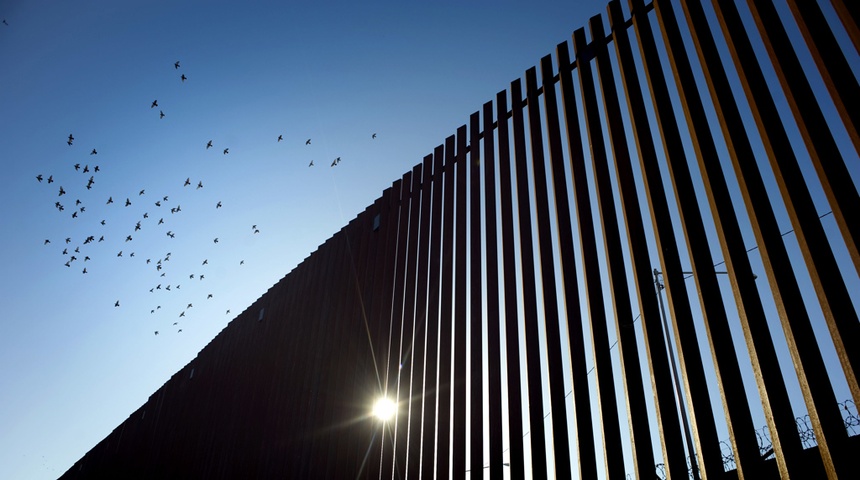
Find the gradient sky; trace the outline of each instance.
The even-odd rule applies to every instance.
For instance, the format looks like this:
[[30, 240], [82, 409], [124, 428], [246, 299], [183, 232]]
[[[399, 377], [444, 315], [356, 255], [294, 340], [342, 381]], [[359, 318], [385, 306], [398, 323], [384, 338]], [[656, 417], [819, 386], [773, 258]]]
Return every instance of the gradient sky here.
[[29, 479], [56, 478], [116, 427], [252, 302], [363, 209], [500, 90], [605, 7], [605, 1], [349, 2], [96, 1], [62, 2], [10, 0], [0, 3], [0, 55], [0, 154], [5, 182], [0, 197], [5, 217], [0, 254], [3, 313], [0, 317], [0, 478]]

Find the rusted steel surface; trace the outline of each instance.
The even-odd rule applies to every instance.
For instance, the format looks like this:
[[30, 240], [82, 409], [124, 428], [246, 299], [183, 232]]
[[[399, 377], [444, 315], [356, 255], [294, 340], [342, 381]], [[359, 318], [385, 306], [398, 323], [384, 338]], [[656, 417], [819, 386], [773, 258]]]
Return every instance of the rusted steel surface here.
[[[831, 1], [840, 25], [815, 3], [789, 0], [790, 13], [778, 16], [769, 1], [749, 0], [750, 11], [739, 12], [733, 0], [629, 2], [627, 15], [619, 0], [608, 2], [609, 34], [600, 15], [572, 32], [574, 61], [565, 41], [469, 117], [469, 121], [237, 317], [188, 364], [61, 477], [67, 479], [90, 478], [515, 478], [850, 478], [852, 453], [860, 450], [857, 368], [858, 319], [857, 188], [857, 82], [850, 67], [859, 61], [856, 2]], [[371, 404], [383, 395], [396, 401], [395, 417], [383, 421], [370, 415]], [[832, 101], [839, 115], [823, 120], [822, 100]], [[799, 64], [794, 49], [808, 47], [813, 59]], [[782, 20], [795, 15], [799, 33], [788, 33]], [[814, 92], [805, 78], [820, 74], [824, 85]], [[745, 26], [755, 24], [762, 38], [750, 39]]]

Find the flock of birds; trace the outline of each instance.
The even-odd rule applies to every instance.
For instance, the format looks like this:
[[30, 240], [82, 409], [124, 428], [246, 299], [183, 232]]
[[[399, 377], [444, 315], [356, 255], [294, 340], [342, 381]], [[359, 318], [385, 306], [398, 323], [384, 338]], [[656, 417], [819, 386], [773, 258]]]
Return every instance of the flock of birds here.
[[[178, 273], [169, 268], [172, 256], [170, 251], [157, 255], [147, 254], [136, 257], [135, 237], [150, 229], [159, 229], [166, 243], [176, 238], [183, 211], [180, 203], [171, 201], [171, 197], [179, 197], [204, 188], [203, 180], [196, 179], [196, 188], [191, 177], [175, 182], [181, 192], [162, 192], [153, 199], [143, 187], [137, 193], [127, 192], [114, 200], [114, 196], [105, 194], [95, 205], [92, 200], [80, 200], [94, 194], [84, 192], [81, 187], [88, 191], [98, 188], [100, 178], [104, 170], [99, 164], [76, 162], [65, 172], [38, 173], [35, 178], [39, 184], [47, 185], [57, 183], [57, 195], [54, 199], [54, 209], [69, 216], [76, 222], [85, 222], [88, 217], [98, 214], [96, 223], [89, 224], [88, 233], [76, 236], [65, 236], [59, 239], [44, 238], [43, 245], [48, 246], [58, 243], [62, 250], [58, 250], [63, 265], [69, 269], [80, 268], [81, 274], [88, 274], [88, 265], [92, 270], [93, 258], [104, 254], [106, 249], [98, 246], [120, 243], [113, 249], [116, 258], [137, 259], [154, 272], [157, 279], [149, 289], [154, 298], [150, 312], [151, 316], [163, 312], [159, 296], [170, 292], [174, 295], [181, 290], [182, 281], [199, 282], [206, 280], [205, 268], [210, 264], [208, 258], [199, 259], [199, 270]], [[126, 219], [128, 231], [120, 233], [108, 226], [111, 210], [123, 209], [122, 217]], [[193, 301], [188, 301], [187, 306], [177, 313], [171, 326], [179, 333], [183, 332], [181, 323], [193, 305]], [[155, 98], [149, 109], [159, 108], [159, 118], [164, 119], [166, 115]], [[70, 148], [75, 146], [75, 136], [70, 133], [65, 141]], [[260, 235], [260, 230], [255, 223], [248, 231], [248, 235]], [[93, 147], [86, 158], [97, 157], [100, 153]], [[210, 139], [204, 144], [207, 151], [214, 147], [214, 141]], [[211, 207], [218, 211], [223, 207], [223, 202], [219, 200]], [[342, 157], [336, 157], [329, 166], [334, 167], [340, 164]], [[121, 308], [122, 302], [118, 298], [113, 304], [115, 308]], [[180, 81], [184, 84], [189, 78], [181, 72]], [[214, 299], [214, 293], [207, 293], [203, 300]], [[180, 61], [175, 61], [174, 70], [181, 69]], [[285, 140], [281, 133], [275, 140], [280, 143]], [[227, 156], [230, 152], [229, 147], [224, 147], [222, 153]], [[219, 244], [219, 236], [212, 239], [213, 246]], [[304, 145], [311, 145], [311, 138], [307, 138]], [[66, 178], [71, 170], [76, 177]], [[157, 336], [161, 331], [156, 329], [152, 332]], [[377, 139], [377, 134], [373, 133], [370, 139]], [[245, 261], [240, 259], [238, 266], [244, 265]], [[315, 166], [312, 159], [307, 167]], [[60, 178], [65, 183], [66, 189], [60, 182]]]

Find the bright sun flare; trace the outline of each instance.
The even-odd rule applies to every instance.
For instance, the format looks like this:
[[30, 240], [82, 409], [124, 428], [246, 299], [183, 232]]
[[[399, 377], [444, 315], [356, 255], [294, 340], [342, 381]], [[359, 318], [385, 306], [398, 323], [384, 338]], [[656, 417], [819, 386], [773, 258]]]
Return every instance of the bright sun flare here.
[[380, 398], [374, 405], [372, 414], [383, 421], [390, 419], [394, 414], [396, 410], [396, 406], [394, 402], [387, 398]]

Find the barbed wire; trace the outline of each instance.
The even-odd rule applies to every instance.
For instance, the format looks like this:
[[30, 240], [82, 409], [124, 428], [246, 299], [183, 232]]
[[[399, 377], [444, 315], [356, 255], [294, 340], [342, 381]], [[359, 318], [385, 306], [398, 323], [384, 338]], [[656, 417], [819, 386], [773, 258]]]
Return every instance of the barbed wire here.
[[[854, 401], [848, 400], [837, 403], [842, 414], [844, 424], [849, 437], [860, 434], [860, 414]], [[797, 432], [804, 449], [816, 447], [817, 443], [809, 415], [796, 418]], [[771, 459], [774, 455], [774, 450], [768, 426], [764, 426], [755, 430], [762, 459]], [[720, 447], [725, 472], [737, 469], [733, 450], [729, 440], [720, 440]], [[655, 465], [655, 476], [661, 480], [666, 480], [668, 477], [665, 464], [659, 463]], [[688, 457], [688, 478], [693, 478], [692, 471], [691, 458]], [[628, 474], [627, 479], [633, 478]]]

